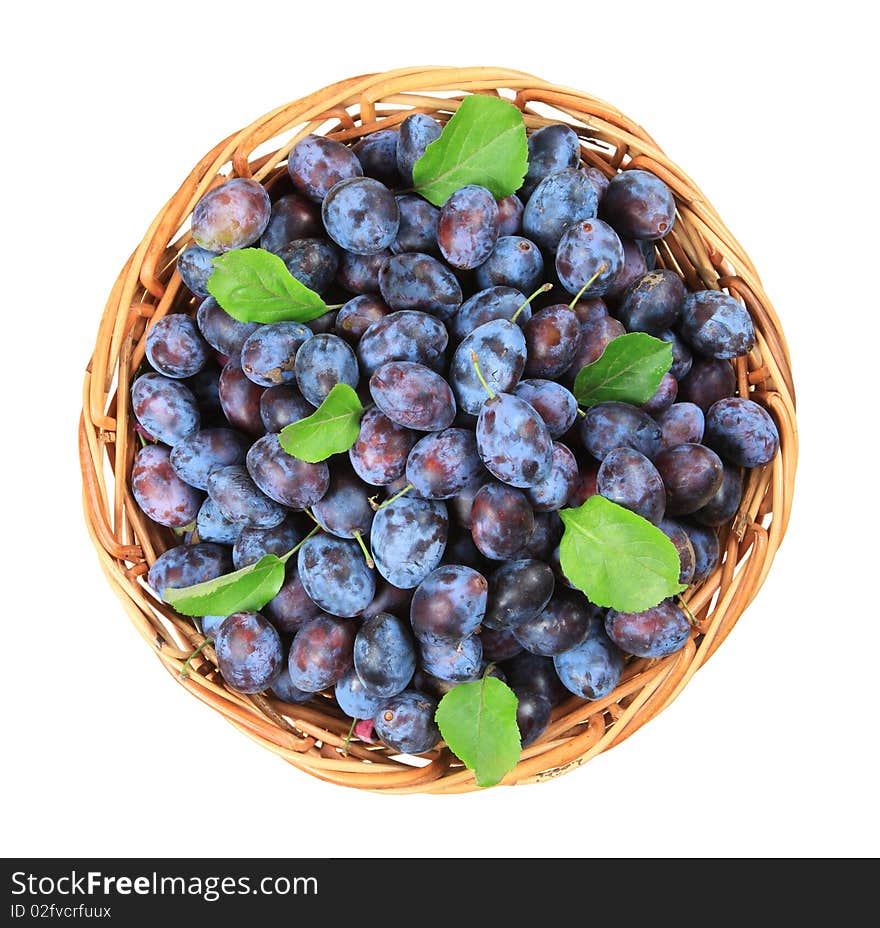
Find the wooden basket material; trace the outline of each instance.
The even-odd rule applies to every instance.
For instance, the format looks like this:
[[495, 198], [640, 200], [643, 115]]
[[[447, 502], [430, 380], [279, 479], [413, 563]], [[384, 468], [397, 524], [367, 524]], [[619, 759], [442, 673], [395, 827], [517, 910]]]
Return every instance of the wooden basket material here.
[[276, 109], [219, 143], [199, 162], [155, 218], [111, 290], [85, 379], [79, 442], [87, 526], [106, 575], [133, 623], [176, 681], [251, 738], [295, 766], [321, 779], [347, 786], [390, 792], [456, 793], [476, 789], [473, 775], [442, 745], [416, 766], [379, 745], [345, 741], [350, 722], [328, 697], [318, 696], [305, 705], [287, 705], [265, 695], [245, 696], [225, 688], [212, 649], [206, 646], [184, 677], [184, 661], [204, 640], [196, 625], [157, 600], [142, 578], [159, 554], [178, 541], [171, 532], [147, 520], [132, 498], [129, 481], [136, 441], [129, 406], [129, 384], [143, 357], [145, 331], [169, 312], [192, 310], [191, 298], [175, 270], [176, 255], [192, 241], [186, 228], [193, 206], [210, 189], [236, 174], [269, 183], [283, 174], [286, 156], [301, 137], [316, 131], [346, 142], [399, 123], [410, 112], [421, 111], [447, 121], [465, 94], [501, 94], [516, 102], [530, 131], [557, 121], [570, 125], [582, 140], [582, 160], [611, 176], [623, 169], [643, 168], [664, 179], [675, 195], [678, 215], [672, 232], [658, 247], [658, 264], [678, 271], [690, 287], [724, 289], [745, 303], [755, 323], [758, 343], [752, 353], [734, 362], [739, 392], [761, 402], [773, 415], [781, 436], [780, 452], [771, 464], [749, 472], [740, 509], [721, 537], [723, 560], [705, 583], [688, 591], [685, 598], [697, 622], [686, 648], [662, 660], [631, 660], [619, 687], [606, 698], [590, 703], [573, 697], [557, 707], [546, 734], [527, 748], [504, 784], [536, 783], [571, 770], [624, 740], [669, 705], [727, 636], [764, 581], [788, 523], [797, 457], [795, 398], [788, 350], [779, 321], [750, 259], [693, 181], [665, 156], [648, 134], [615, 108], [583, 92], [554, 85], [519, 71], [485, 68], [414, 68], [350, 78]]

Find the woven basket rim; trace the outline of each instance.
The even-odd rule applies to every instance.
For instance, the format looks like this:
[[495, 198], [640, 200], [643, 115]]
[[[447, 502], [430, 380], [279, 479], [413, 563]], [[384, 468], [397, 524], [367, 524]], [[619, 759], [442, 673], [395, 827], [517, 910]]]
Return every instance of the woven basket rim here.
[[638, 167], [653, 172], [671, 186], [678, 212], [672, 232], [658, 247], [658, 265], [678, 271], [690, 289], [724, 289], [742, 301], [755, 320], [757, 348], [733, 362], [739, 394], [755, 399], [769, 410], [780, 432], [780, 452], [771, 464], [748, 472], [740, 510], [721, 533], [722, 561], [710, 577], [684, 595], [696, 622], [691, 639], [680, 652], [658, 660], [630, 659], [620, 686], [606, 698], [590, 703], [572, 696], [556, 708], [546, 733], [523, 751], [519, 764], [502, 781], [506, 785], [539, 782], [570, 771], [626, 739], [670, 704], [721, 644], [763, 584], [788, 525], [798, 452], [791, 362], [781, 324], [750, 259], [694, 182], [666, 157], [647, 132], [613, 106], [579, 90], [553, 84], [523, 72], [498, 68], [414, 67], [347, 78], [272, 110], [220, 142], [199, 161], [155, 218], [117, 278], [106, 304], [86, 374], [78, 435], [86, 523], [106, 577], [133, 624], [175, 680], [249, 737], [296, 767], [331, 783], [386, 792], [451, 794], [477, 789], [473, 776], [443, 745], [423, 756], [417, 766], [380, 745], [346, 741], [350, 722], [326, 695], [295, 707], [263, 694], [245, 696], [226, 688], [216, 669], [216, 655], [207, 645], [183, 675], [186, 660], [205, 640], [195, 625], [156, 599], [143, 580], [149, 566], [175, 539], [171, 532], [148, 521], [133, 500], [128, 480], [137, 444], [127, 397], [132, 375], [143, 359], [145, 332], [167, 313], [194, 308], [175, 268], [176, 255], [192, 241], [185, 225], [198, 198], [230, 176], [252, 177], [271, 184], [283, 170], [288, 152], [304, 135], [318, 131], [347, 142], [396, 124], [416, 109], [446, 119], [469, 93], [503, 93], [523, 111], [528, 131], [559, 121], [571, 125], [581, 138], [582, 162], [610, 175]]

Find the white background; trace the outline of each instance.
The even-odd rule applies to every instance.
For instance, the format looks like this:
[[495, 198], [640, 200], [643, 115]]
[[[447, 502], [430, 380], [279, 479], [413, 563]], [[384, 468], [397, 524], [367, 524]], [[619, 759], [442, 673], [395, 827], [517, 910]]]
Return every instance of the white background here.
[[[2, 660], [4, 747], [0, 849], [5, 855], [264, 856], [874, 856], [878, 851], [877, 677], [878, 673], [877, 543], [878, 203], [876, 53], [861, 2], [735, 3], [516, 4], [444, 3], [198, 4], [32, 3], [9, 7], [3, 37], [2, 325]], [[322, 784], [262, 751], [174, 684], [129, 623], [104, 579], [83, 527], [75, 436], [82, 378], [107, 292], [150, 221], [193, 164], [219, 139], [277, 105], [349, 75], [419, 63], [509, 66], [607, 98], [644, 126], [699, 184], [754, 259], [784, 324], [796, 368], [802, 450], [791, 528], [762, 592], [717, 654], [673, 706], [625, 743], [572, 774], [544, 785], [449, 798], [377, 796]]]

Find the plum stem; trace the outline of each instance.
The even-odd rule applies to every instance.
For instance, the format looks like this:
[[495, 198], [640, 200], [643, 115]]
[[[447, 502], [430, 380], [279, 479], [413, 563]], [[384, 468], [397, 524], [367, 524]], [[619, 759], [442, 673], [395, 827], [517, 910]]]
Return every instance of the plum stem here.
[[358, 543], [364, 555], [368, 568], [373, 569], [375, 565], [370, 553], [365, 544], [360, 531], [355, 530], [352, 535]]
[[406, 494], [411, 490], [414, 489], [413, 485], [409, 483], [395, 495], [385, 501], [376, 508], [379, 509], [385, 508]]
[[577, 407], [577, 414], [582, 417], [586, 417], [586, 413], [584, 410], [579, 407]]
[[607, 264], [603, 262], [595, 273], [583, 286], [575, 296], [569, 305], [569, 308], [573, 310], [575, 306], [584, 293], [598, 278], [607, 268]]
[[682, 608], [686, 613], [690, 621], [693, 626], [698, 626], [698, 621], [681, 596], [679, 594], [678, 599], [679, 603]]
[[343, 756], [348, 756], [349, 747], [354, 731], [356, 725], [358, 720], [352, 717], [352, 721], [347, 735], [344, 742], [343, 752]]
[[188, 672], [193, 660], [202, 652], [204, 648], [213, 643], [214, 639], [211, 637], [207, 637], [187, 658], [181, 670], [181, 677], [185, 679], [188, 677]]
[[552, 289], [553, 285], [552, 283], [547, 282], [538, 289], [521, 304], [510, 318], [510, 322], [516, 322], [516, 320], [525, 308], [539, 295]]
[[477, 376], [480, 382], [486, 391], [490, 400], [495, 399], [496, 395], [485, 379], [480, 369], [478, 358], [475, 351], [471, 350], [471, 358]]
[[321, 525], [316, 525], [298, 544], [285, 554], [278, 559], [283, 563], [286, 563], [289, 558], [295, 553], [312, 537], [321, 530]]

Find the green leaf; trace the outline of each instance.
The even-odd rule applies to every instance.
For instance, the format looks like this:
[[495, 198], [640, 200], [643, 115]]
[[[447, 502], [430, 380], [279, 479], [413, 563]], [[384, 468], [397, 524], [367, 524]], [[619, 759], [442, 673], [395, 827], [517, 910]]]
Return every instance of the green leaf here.
[[678, 553], [674, 545], [662, 531], [642, 517], [596, 494], [576, 509], [564, 509], [559, 512], [565, 527], [560, 546], [560, 562], [564, 575], [595, 604], [624, 612], [638, 612], [646, 610], [685, 589], [678, 581], [681, 567]]
[[619, 401], [638, 405], [647, 402], [655, 393], [663, 376], [672, 367], [672, 344], [640, 332], [635, 332], [616, 337], [609, 342], [603, 353], [597, 360], [581, 369], [575, 380], [574, 392], [580, 405], [590, 406], [607, 401]]
[[227, 616], [237, 612], [259, 610], [277, 594], [283, 584], [285, 576], [285, 560], [268, 553], [254, 564], [205, 582], [182, 588], [166, 588], [162, 594], [164, 599], [180, 613], [190, 616], [220, 615]]
[[259, 248], [246, 248], [225, 253], [213, 259], [214, 269], [207, 282], [207, 289], [225, 311], [239, 322], [273, 323], [283, 321], [306, 322], [325, 314], [329, 309], [320, 295], [306, 287], [295, 278], [277, 255]]
[[279, 434], [280, 446], [289, 454], [301, 460], [311, 463], [322, 461], [334, 454], [341, 453], [352, 447], [358, 437], [360, 420], [364, 410], [355, 390], [346, 384], [337, 383], [315, 412], [308, 417], [285, 426]]
[[457, 685], [441, 699], [435, 717], [443, 738], [451, 749], [475, 774], [476, 782], [480, 788], [497, 784], [517, 763], [521, 749], [520, 736], [516, 721], [517, 699], [512, 690], [495, 676], [484, 676], [481, 680]]
[[516, 106], [501, 98], [475, 94], [465, 98], [442, 131], [440, 137], [428, 146], [425, 152], [416, 162], [413, 169], [414, 184], [416, 191], [436, 206], [441, 206], [454, 191], [468, 184], [484, 185], [497, 199], [507, 196], [519, 189], [528, 167], [526, 132], [522, 114]]

